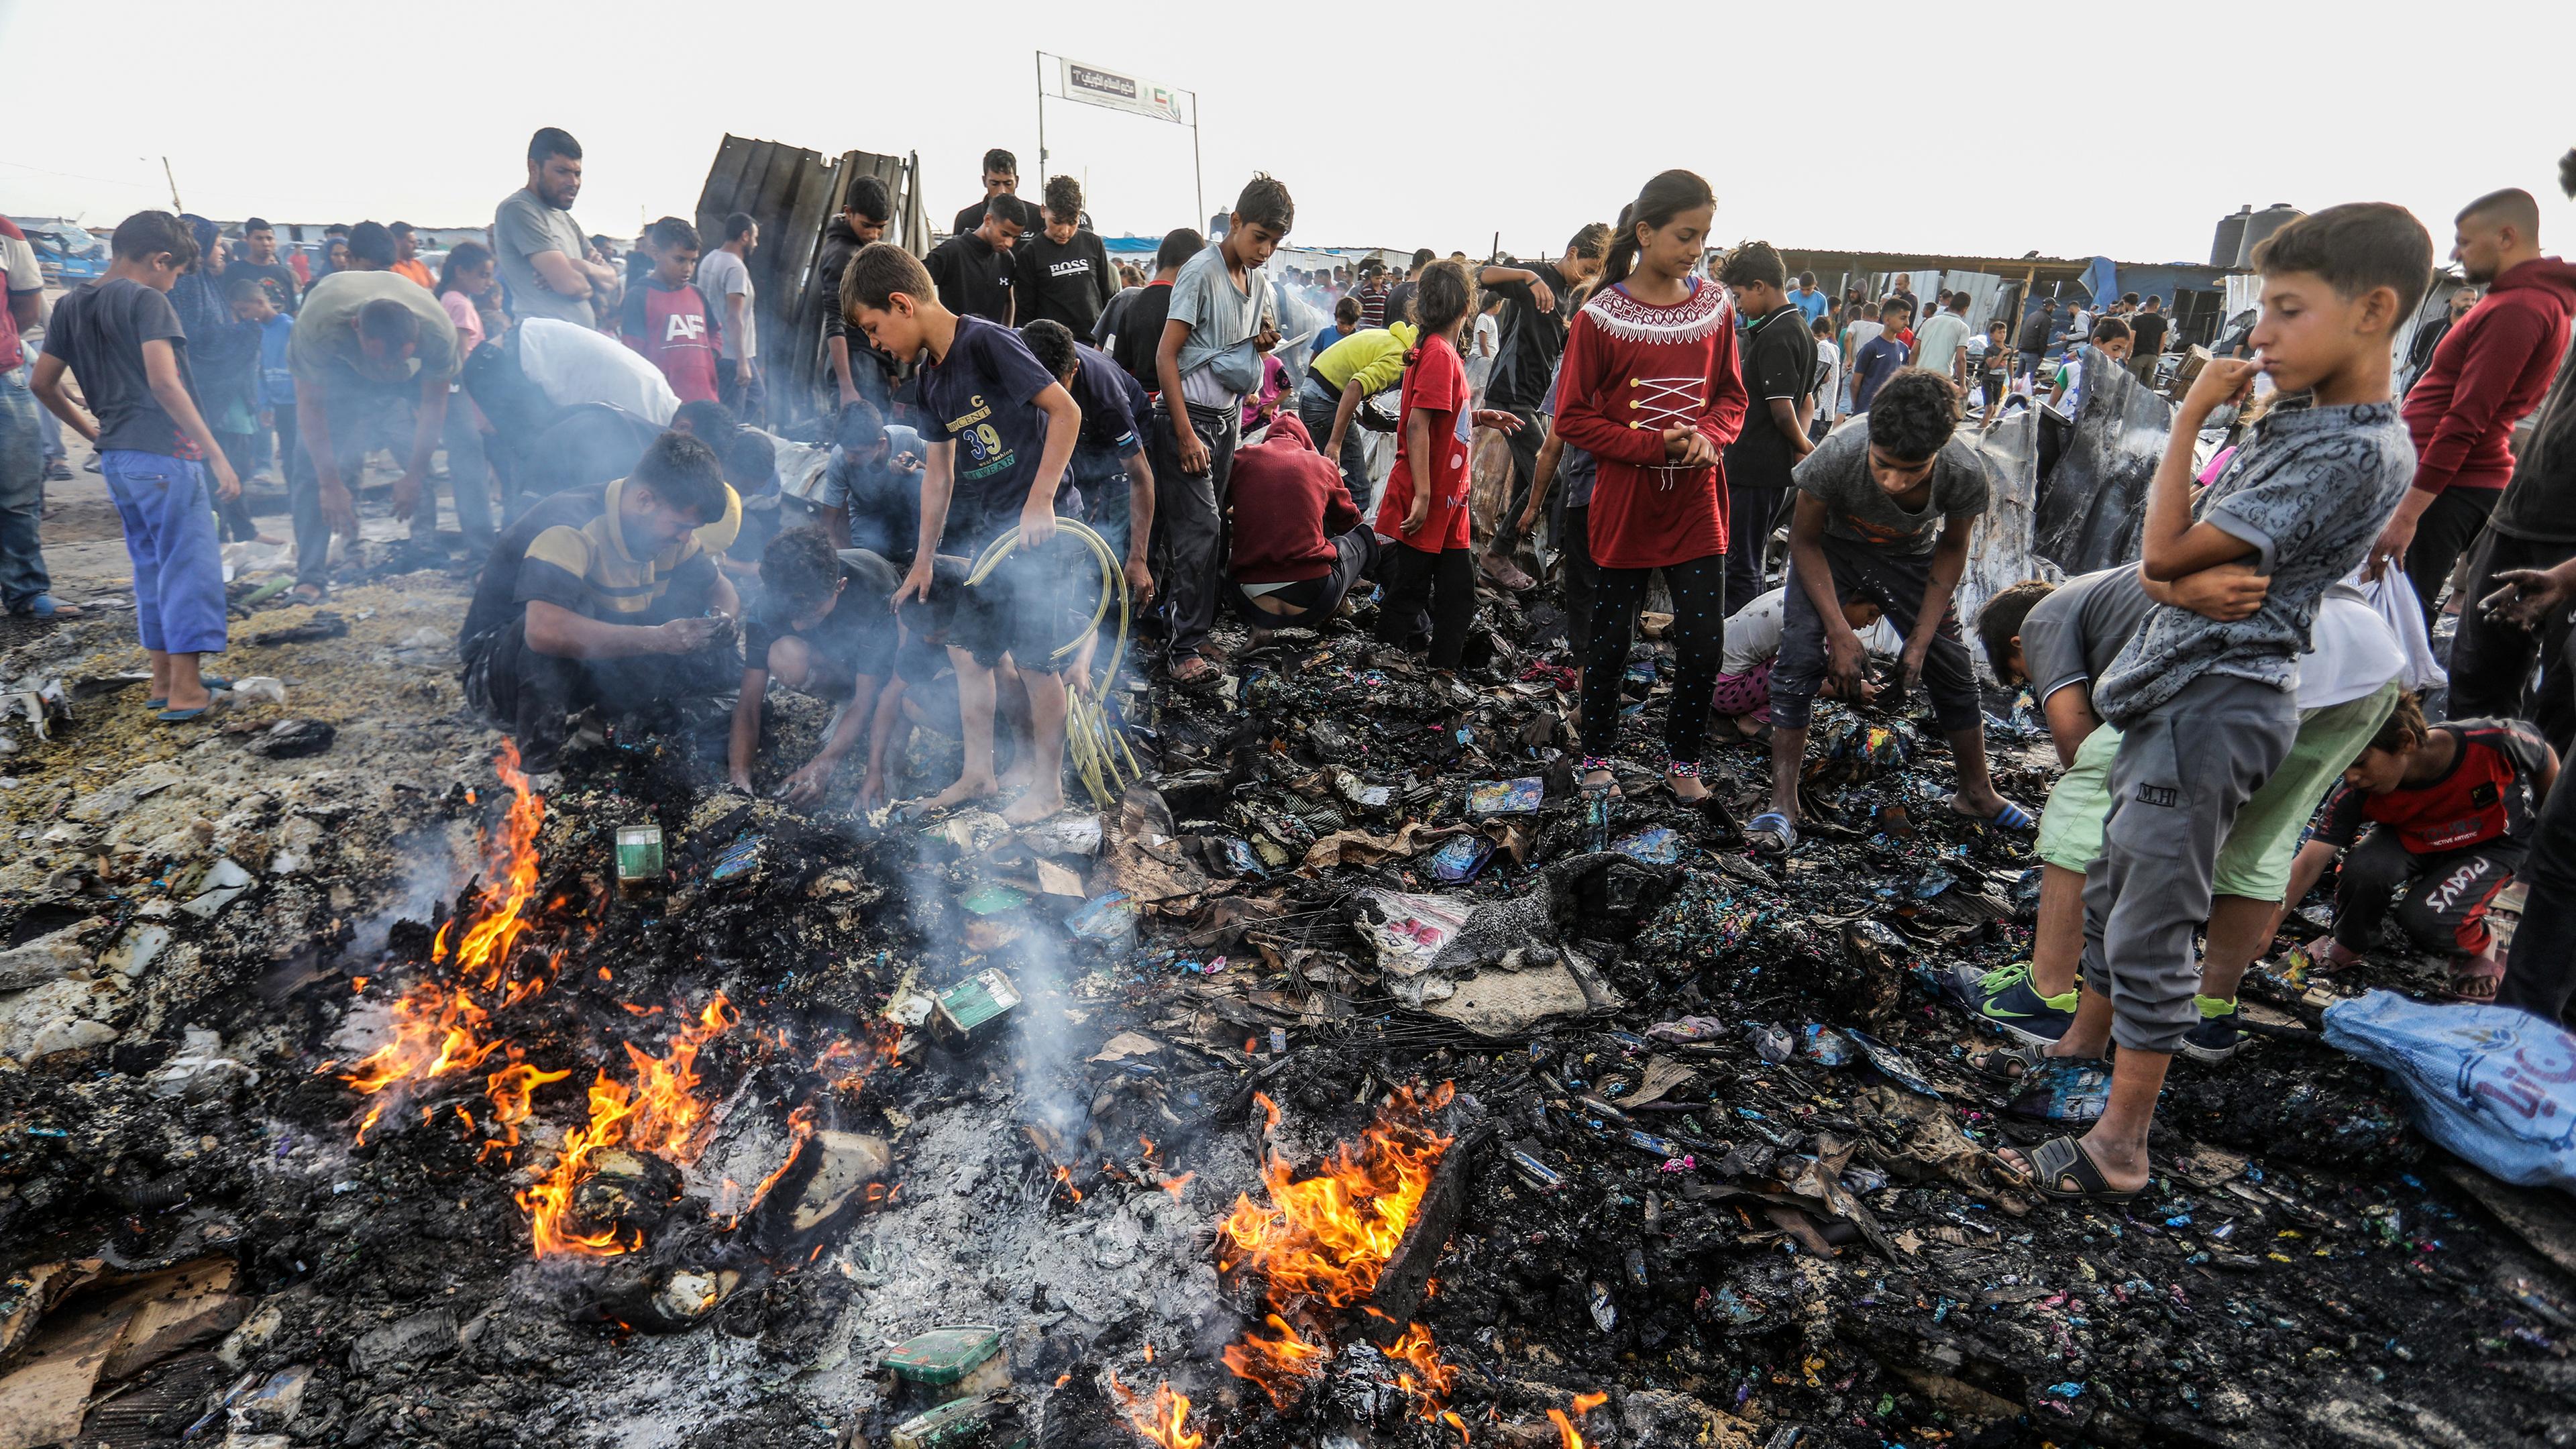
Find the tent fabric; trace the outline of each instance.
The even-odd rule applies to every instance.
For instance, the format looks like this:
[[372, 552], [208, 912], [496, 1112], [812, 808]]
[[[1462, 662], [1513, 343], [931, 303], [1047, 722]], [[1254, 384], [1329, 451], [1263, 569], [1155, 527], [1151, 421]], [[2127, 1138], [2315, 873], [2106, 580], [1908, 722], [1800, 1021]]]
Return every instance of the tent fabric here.
[[2040, 484], [2033, 519], [2032, 550], [2074, 576], [2138, 558], [2139, 533], [2146, 496], [2173, 425], [2173, 406], [2091, 346], [2081, 345], [2084, 383], [2080, 405], [2062, 455]]

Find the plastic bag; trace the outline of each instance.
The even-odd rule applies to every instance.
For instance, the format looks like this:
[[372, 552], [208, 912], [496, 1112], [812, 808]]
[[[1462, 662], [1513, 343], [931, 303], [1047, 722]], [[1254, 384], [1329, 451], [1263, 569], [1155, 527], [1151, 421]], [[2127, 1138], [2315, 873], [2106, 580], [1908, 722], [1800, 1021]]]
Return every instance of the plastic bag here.
[[2552, 1186], [2576, 1192], [2576, 1035], [2515, 1008], [2466, 1004], [2426, 1005], [2386, 991], [2373, 991], [2356, 1001], [2337, 1003], [2324, 1011], [2324, 1039], [2329, 1045], [2388, 1070], [2416, 1103], [2416, 1126], [2430, 1139], [2499, 1179], [2526, 1186]]
[[2398, 641], [2407, 661], [2398, 682], [2407, 690], [2420, 693], [2448, 686], [2447, 672], [2433, 655], [2418, 598], [2407, 576], [2392, 565], [2377, 579], [2354, 578], [2356, 583]]

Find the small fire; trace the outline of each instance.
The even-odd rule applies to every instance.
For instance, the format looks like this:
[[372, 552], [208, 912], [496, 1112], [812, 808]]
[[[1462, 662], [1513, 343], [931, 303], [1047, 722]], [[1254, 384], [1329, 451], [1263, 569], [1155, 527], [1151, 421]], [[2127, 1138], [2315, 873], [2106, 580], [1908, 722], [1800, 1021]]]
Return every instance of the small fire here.
[[1223, 1348], [1221, 1359], [1232, 1372], [1259, 1385], [1281, 1411], [1291, 1410], [1305, 1391], [1308, 1380], [1321, 1372], [1330, 1349], [1320, 1341], [1308, 1342], [1275, 1311], [1265, 1317], [1279, 1337], [1265, 1340], [1257, 1330], [1247, 1330], [1241, 1341]]
[[494, 1104], [496, 1115], [494, 1121], [503, 1136], [487, 1139], [477, 1157], [478, 1162], [495, 1151], [506, 1152], [518, 1145], [520, 1138], [517, 1124], [531, 1116], [533, 1092], [541, 1085], [570, 1078], [570, 1070], [547, 1072], [515, 1059], [511, 1064], [491, 1074], [487, 1084], [487, 1096]]
[[[1563, 1410], [1550, 1409], [1545, 1412], [1559, 1431], [1563, 1449], [1585, 1449], [1585, 1440]], [[1607, 1400], [1607, 1394], [1597, 1392], [1575, 1396], [1573, 1400], [1574, 1416], [1580, 1418]]]
[[[1424, 1097], [1402, 1087], [1389, 1097], [1357, 1148], [1344, 1143], [1326, 1159], [1317, 1175], [1299, 1180], [1287, 1160], [1273, 1155], [1260, 1172], [1273, 1206], [1265, 1208], [1242, 1196], [1221, 1228], [1220, 1270], [1244, 1266], [1264, 1272], [1274, 1306], [1302, 1297], [1345, 1308], [1367, 1297], [1411, 1222], [1450, 1139], [1423, 1125], [1428, 1114], [1446, 1105], [1453, 1092], [1446, 1084]], [[1275, 1119], [1276, 1107], [1262, 1100]]]
[[1431, 1334], [1425, 1325], [1417, 1322], [1409, 1325], [1396, 1342], [1385, 1350], [1387, 1356], [1408, 1366], [1408, 1371], [1399, 1373], [1396, 1385], [1414, 1401], [1422, 1417], [1428, 1420], [1440, 1418], [1458, 1369], [1441, 1360]]
[[[537, 838], [544, 818], [543, 799], [529, 790], [514, 744], [505, 743], [495, 768], [514, 793], [498, 834], [487, 850], [487, 874], [498, 883], [485, 889], [483, 907], [460, 939], [455, 919], [443, 924], [433, 940], [432, 965], [445, 968], [450, 982], [424, 981], [392, 1002], [395, 1037], [342, 1075], [344, 1082], [363, 1095], [376, 1095], [402, 1084], [478, 1069], [502, 1044], [491, 1032], [491, 1013], [541, 992], [553, 973], [551, 960], [541, 972], [514, 978], [511, 971], [516, 946], [534, 924], [526, 910], [536, 891], [538, 868]], [[384, 1113], [386, 1103], [378, 1102], [368, 1113], [355, 1135], [360, 1146]], [[369, 978], [355, 978], [356, 990], [363, 992]]]
[[871, 1019], [862, 1023], [854, 1036], [835, 1039], [813, 1062], [814, 1071], [830, 1079], [831, 1090], [855, 1096], [878, 1069], [896, 1060], [902, 1029], [890, 1021]]
[[1069, 1194], [1072, 1203], [1079, 1204], [1085, 1196], [1080, 1189], [1071, 1184], [1069, 1167], [1058, 1164], [1053, 1173], [1054, 1180]]
[[[1274, 1340], [1250, 1331], [1222, 1354], [1231, 1371], [1258, 1384], [1282, 1411], [1294, 1405], [1331, 1350], [1326, 1343], [1302, 1339], [1283, 1316], [1319, 1305], [1345, 1309], [1366, 1299], [1409, 1227], [1451, 1138], [1438, 1133], [1427, 1120], [1454, 1095], [1447, 1083], [1426, 1094], [1400, 1087], [1386, 1099], [1360, 1143], [1338, 1146], [1314, 1176], [1298, 1180], [1286, 1159], [1273, 1155], [1260, 1172], [1271, 1206], [1264, 1208], [1242, 1195], [1219, 1231], [1219, 1270], [1255, 1269], [1264, 1273]], [[1279, 1110], [1266, 1096], [1254, 1096], [1275, 1128]]]
[[517, 1195], [517, 1201], [530, 1215], [534, 1254], [541, 1259], [558, 1253], [601, 1258], [634, 1251], [643, 1243], [640, 1229], [623, 1240], [613, 1227], [586, 1235], [572, 1228], [572, 1206], [580, 1184], [594, 1171], [589, 1158], [604, 1147], [631, 1146], [683, 1165], [697, 1156], [708, 1107], [693, 1095], [698, 1084], [694, 1063], [705, 1042], [740, 1019], [724, 995], [718, 992], [693, 1025], [676, 1034], [665, 1056], [656, 1059], [630, 1044], [626, 1048], [638, 1082], [633, 1089], [614, 1080], [602, 1068], [589, 1089], [589, 1120], [568, 1134], [554, 1164], [539, 1181]]
[[1144, 1438], [1163, 1449], [1200, 1449], [1205, 1434], [1190, 1429], [1186, 1423], [1191, 1404], [1188, 1396], [1175, 1392], [1168, 1383], [1160, 1384], [1150, 1398], [1136, 1394], [1117, 1379], [1113, 1371], [1108, 1380], [1131, 1424]]
[[[808, 1103], [791, 1111], [789, 1122], [791, 1141], [790, 1151], [778, 1167], [762, 1179], [739, 1211], [729, 1213], [728, 1230], [745, 1215], [758, 1208], [770, 1192], [798, 1160], [814, 1131], [815, 1108]], [[730, 1178], [725, 1181], [726, 1194], [730, 1196], [735, 1186]]]

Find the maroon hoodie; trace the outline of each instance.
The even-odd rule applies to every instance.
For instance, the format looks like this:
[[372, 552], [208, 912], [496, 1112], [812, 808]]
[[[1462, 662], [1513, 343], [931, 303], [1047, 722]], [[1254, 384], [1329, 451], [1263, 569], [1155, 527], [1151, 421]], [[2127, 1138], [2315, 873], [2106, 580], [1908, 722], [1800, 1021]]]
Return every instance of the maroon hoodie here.
[[2407, 393], [2403, 411], [2419, 460], [2413, 488], [2435, 494], [2447, 488], [2502, 489], [2514, 470], [2508, 441], [2512, 427], [2541, 403], [2570, 340], [2570, 312], [2576, 312], [2576, 267], [2556, 258], [2540, 258], [2517, 265], [2495, 279], [2487, 296], [2451, 328], [2437, 348], [2425, 373]]
[[1329, 576], [1338, 557], [1331, 537], [1356, 526], [1361, 518], [1350, 502], [1338, 467], [1318, 454], [1301, 422], [1290, 414], [1274, 418], [1264, 442], [1236, 450], [1229, 483], [1232, 514], [1232, 572], [1243, 583], [1297, 582]]

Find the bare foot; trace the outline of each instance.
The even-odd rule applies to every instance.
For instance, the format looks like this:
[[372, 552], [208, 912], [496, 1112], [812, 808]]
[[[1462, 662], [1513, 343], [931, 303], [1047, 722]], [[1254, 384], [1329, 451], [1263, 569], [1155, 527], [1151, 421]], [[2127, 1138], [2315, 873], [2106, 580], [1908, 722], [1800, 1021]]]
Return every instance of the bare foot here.
[[173, 688], [166, 699], [165, 708], [175, 710], [195, 709], [211, 704], [214, 693], [201, 684], [193, 689]]
[[919, 809], [924, 812], [935, 812], [968, 802], [990, 799], [999, 793], [996, 783], [989, 777], [980, 778], [965, 776], [936, 795], [918, 802]]
[[1668, 774], [1666, 782], [1668, 787], [1677, 798], [1687, 803], [1707, 799], [1712, 793], [1698, 775]]
[[1033, 787], [1001, 814], [1006, 822], [1015, 825], [1031, 824], [1059, 813], [1065, 806], [1061, 787], [1049, 788]]
[[255, 534], [255, 542], [264, 546], [281, 546], [288, 540], [264, 533]]

